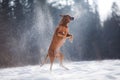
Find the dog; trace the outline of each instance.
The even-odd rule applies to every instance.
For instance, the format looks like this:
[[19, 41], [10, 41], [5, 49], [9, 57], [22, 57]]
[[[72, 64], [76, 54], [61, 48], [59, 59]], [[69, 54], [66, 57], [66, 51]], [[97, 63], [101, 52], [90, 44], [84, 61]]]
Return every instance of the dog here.
[[48, 50], [48, 54], [46, 55], [45, 59], [42, 63], [41, 66], [43, 66], [46, 62], [49, 57], [50, 61], [50, 64], [51, 62], [50, 69], [51, 71], [52, 69], [53, 63], [55, 58], [58, 58], [60, 62], [60, 66], [61, 66], [66, 69], [68, 70], [69, 69], [65, 67], [62, 62], [63, 62], [63, 60], [64, 56], [60, 50], [60, 49], [63, 45], [65, 42], [67, 38], [71, 41], [73, 40], [73, 36], [69, 33], [68, 24], [68, 22], [69, 24], [71, 20], [75, 20], [73, 19], [75, 18], [68, 15], [59, 15], [63, 18], [60, 20], [60, 24], [59, 22], [58, 26], [55, 31], [50, 45]]

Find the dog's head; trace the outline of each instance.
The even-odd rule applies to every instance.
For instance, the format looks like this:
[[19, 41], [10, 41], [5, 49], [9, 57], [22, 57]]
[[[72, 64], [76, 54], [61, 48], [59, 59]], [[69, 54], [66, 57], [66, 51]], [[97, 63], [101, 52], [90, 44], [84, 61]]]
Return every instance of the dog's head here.
[[68, 15], [59, 15], [62, 17], [62, 21], [67, 22], [65, 23], [69, 23], [71, 20], [75, 20], [73, 19], [75, 18]]

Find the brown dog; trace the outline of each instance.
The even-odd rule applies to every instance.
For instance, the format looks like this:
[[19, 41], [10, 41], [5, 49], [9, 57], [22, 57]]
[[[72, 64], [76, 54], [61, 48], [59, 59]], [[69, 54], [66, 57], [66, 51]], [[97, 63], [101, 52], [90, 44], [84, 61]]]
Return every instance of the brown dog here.
[[67, 68], [63, 66], [62, 62], [64, 57], [60, 50], [61, 47], [64, 43], [67, 38], [69, 38], [71, 41], [73, 38], [73, 37], [70, 33], [69, 35], [68, 24], [71, 20], [75, 20], [73, 19], [75, 18], [68, 15], [60, 15], [62, 18], [58, 26], [55, 31], [54, 35], [52, 39], [52, 41], [49, 48], [48, 53], [46, 57], [44, 62], [43, 62], [41, 66], [44, 65], [47, 60], [47, 58], [49, 58], [51, 63], [50, 70], [52, 70], [52, 66], [55, 58], [58, 58], [60, 61], [60, 65], [66, 69], [67, 69]]

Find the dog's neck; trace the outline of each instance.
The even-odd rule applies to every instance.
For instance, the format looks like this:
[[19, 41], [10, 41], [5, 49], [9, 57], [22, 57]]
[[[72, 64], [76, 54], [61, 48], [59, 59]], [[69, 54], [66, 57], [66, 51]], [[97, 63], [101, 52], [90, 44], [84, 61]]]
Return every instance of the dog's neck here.
[[59, 26], [62, 26], [68, 28], [68, 25], [59, 24]]
[[62, 26], [68, 28], [68, 23], [63, 21], [61, 21], [59, 25], [60, 26]]

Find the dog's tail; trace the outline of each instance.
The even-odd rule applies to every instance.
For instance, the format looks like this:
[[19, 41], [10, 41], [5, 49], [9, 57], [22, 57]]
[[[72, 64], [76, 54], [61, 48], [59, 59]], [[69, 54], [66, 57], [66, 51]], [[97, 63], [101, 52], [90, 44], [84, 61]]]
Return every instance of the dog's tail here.
[[48, 58], [48, 53], [45, 58], [45, 59], [40, 66], [41, 67], [46, 63]]

